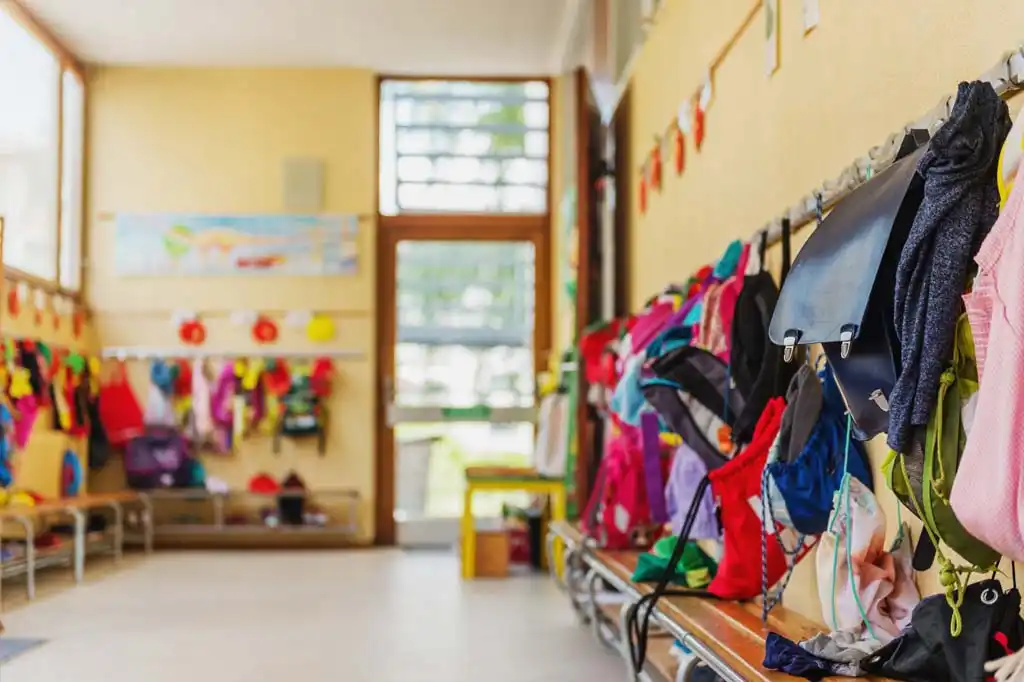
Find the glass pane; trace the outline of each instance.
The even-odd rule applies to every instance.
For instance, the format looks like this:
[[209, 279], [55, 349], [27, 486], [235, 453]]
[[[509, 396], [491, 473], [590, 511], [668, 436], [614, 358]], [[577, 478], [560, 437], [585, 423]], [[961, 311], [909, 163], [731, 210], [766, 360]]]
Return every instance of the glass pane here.
[[5, 217], [4, 264], [47, 279], [56, 279], [57, 246], [58, 154], [58, 89], [60, 82], [60, 67], [52, 54], [8, 15], [0, 11], [0, 148], [0, 214]]
[[[464, 471], [467, 466], [488, 465], [523, 467], [531, 465], [534, 442], [534, 430], [531, 424], [448, 423], [438, 424], [407, 424], [396, 426], [396, 516], [399, 520], [423, 517], [459, 517], [462, 513], [465, 482]], [[478, 519], [499, 517], [503, 504], [527, 506], [528, 495], [521, 493], [478, 493], [474, 498], [474, 514]]]
[[[544, 82], [500, 83], [444, 81], [385, 81], [381, 87], [381, 150], [380, 193], [382, 213], [391, 214], [402, 212], [475, 212], [542, 213], [547, 210], [549, 120], [548, 87]], [[507, 194], [504, 187], [512, 185], [532, 186], [537, 191]]]
[[76, 290], [80, 288], [81, 278], [81, 251], [83, 195], [84, 119], [84, 86], [74, 73], [66, 70], [63, 75], [62, 122], [63, 127], [61, 197], [60, 284], [67, 289]]
[[529, 407], [534, 403], [533, 330], [534, 326], [535, 254], [531, 243], [497, 242], [405, 241], [398, 243], [396, 261], [397, 296], [396, 403], [406, 406], [453, 406]]

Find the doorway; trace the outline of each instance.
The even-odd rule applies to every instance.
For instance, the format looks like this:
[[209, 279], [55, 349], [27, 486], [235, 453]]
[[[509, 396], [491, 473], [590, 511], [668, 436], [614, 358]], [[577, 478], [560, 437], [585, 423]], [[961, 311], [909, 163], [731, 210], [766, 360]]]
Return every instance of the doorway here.
[[[380, 383], [379, 389], [376, 524], [377, 544], [450, 545], [457, 542], [465, 466], [482, 463], [529, 465], [533, 448], [537, 373], [546, 366], [551, 349], [550, 316], [550, 82], [544, 79], [423, 80], [383, 77], [379, 81], [378, 324]], [[502, 504], [523, 502], [513, 497], [482, 497], [475, 512], [484, 517], [500, 516]]]
[[[384, 221], [382, 233], [382, 340], [381, 349], [383, 426], [380, 443], [381, 456], [390, 462], [392, 499], [388, 502], [395, 544], [407, 547], [448, 547], [457, 543], [463, 500], [465, 467], [475, 465], [529, 466], [532, 462], [537, 395], [535, 378], [546, 362], [549, 346], [550, 259], [547, 234], [534, 218], [489, 217], [489, 230], [465, 224], [465, 218], [425, 216]], [[519, 494], [480, 495], [473, 512], [483, 524], [500, 522], [503, 505], [524, 505], [528, 500]]]

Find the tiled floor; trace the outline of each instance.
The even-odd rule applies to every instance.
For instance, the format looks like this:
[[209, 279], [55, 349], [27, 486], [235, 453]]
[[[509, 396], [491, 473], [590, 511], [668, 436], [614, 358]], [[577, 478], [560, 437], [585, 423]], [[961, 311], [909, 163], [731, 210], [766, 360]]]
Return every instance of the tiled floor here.
[[273, 682], [295, 678], [306, 682], [618, 682], [627, 677], [622, 662], [595, 642], [587, 629], [577, 624], [564, 597], [543, 577], [462, 583], [454, 557], [427, 553], [358, 550], [346, 552], [234, 553], [160, 553], [92, 579], [82, 587], [69, 587], [2, 615], [9, 637], [44, 637], [50, 642], [2, 666], [2, 682]]

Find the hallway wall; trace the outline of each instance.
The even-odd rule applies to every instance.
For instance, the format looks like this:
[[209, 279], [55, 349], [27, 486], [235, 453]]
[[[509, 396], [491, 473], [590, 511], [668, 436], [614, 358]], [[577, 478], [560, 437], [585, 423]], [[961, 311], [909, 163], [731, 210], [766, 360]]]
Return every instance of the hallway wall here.
[[[247, 327], [234, 326], [227, 317], [234, 310], [272, 311], [279, 319], [288, 308], [308, 309], [333, 316], [339, 334], [331, 346], [362, 351], [362, 359], [335, 361], [338, 375], [330, 402], [331, 418], [327, 456], [319, 457], [311, 440], [297, 446], [286, 441], [281, 455], [272, 455], [270, 438], [249, 439], [233, 457], [205, 457], [207, 472], [241, 488], [255, 472], [265, 471], [279, 478], [293, 468], [312, 486], [356, 488], [362, 494], [361, 526], [364, 539], [372, 538], [375, 445], [374, 408], [375, 222], [360, 222], [358, 274], [326, 278], [120, 278], [115, 276], [113, 259], [114, 213], [125, 211], [168, 211], [226, 213], [273, 213], [282, 211], [282, 161], [290, 156], [323, 158], [326, 169], [325, 212], [373, 215], [376, 207], [376, 76], [363, 69], [203, 69], [99, 68], [90, 73], [88, 110], [87, 291], [98, 337], [104, 346], [178, 346], [177, 334], [171, 311], [192, 310], [204, 318], [209, 336], [205, 348], [242, 353], [255, 347]], [[282, 327], [277, 348], [295, 350], [312, 349], [303, 332]], [[138, 387], [144, 386], [146, 367], [136, 362], [131, 373]], [[118, 487], [117, 476], [106, 471], [104, 486]]]
[[[955, 92], [958, 80], [976, 78], [1023, 38], [1024, 3], [1013, 0], [966, 3], [944, 0], [821, 2], [821, 25], [805, 36], [799, 1], [781, 0], [780, 68], [766, 78], [763, 11], [739, 40], [714, 77], [714, 97], [706, 116], [706, 137], [700, 153], [688, 141], [686, 173], [677, 178], [666, 160], [663, 192], [649, 192], [647, 215], [638, 214], [639, 167], [629, 169], [634, 196], [631, 224], [631, 289], [634, 308], [669, 282], [682, 281], [699, 266], [716, 258], [730, 240], [746, 237], [906, 123], [925, 113], [944, 95]], [[680, 106], [702, 83], [709, 63], [748, 13], [753, 0], [666, 0], [637, 64], [632, 83], [632, 152], [639, 165], [652, 148], [654, 135], [661, 134]], [[813, 558], [801, 564], [786, 593], [786, 605], [820, 621]], [[875, 488], [888, 513], [890, 540], [896, 529], [895, 501], [879, 478]], [[881, 439], [872, 444], [872, 458], [877, 470], [886, 453]], [[937, 591], [934, 574], [919, 578], [924, 591]]]

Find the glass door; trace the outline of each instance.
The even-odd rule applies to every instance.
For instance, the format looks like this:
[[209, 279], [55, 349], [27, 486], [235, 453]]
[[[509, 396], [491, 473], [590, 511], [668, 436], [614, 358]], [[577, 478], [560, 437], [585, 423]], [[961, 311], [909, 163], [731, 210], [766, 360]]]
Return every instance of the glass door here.
[[[462, 513], [465, 467], [477, 464], [531, 466], [534, 437], [535, 395], [534, 341], [536, 288], [535, 245], [528, 241], [466, 241], [409, 239], [394, 243], [395, 298], [394, 373], [386, 383], [388, 425], [393, 429], [395, 461], [395, 516], [398, 544], [408, 546], [454, 545], [458, 538], [458, 519]], [[520, 495], [478, 495], [473, 512], [480, 518], [499, 520], [503, 503], [524, 504]]]

